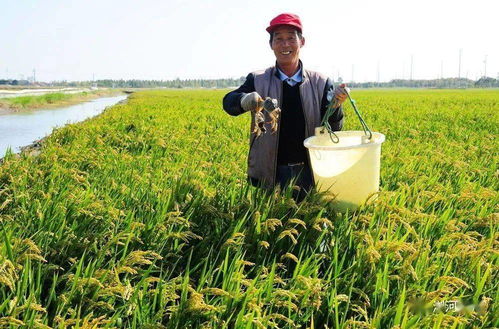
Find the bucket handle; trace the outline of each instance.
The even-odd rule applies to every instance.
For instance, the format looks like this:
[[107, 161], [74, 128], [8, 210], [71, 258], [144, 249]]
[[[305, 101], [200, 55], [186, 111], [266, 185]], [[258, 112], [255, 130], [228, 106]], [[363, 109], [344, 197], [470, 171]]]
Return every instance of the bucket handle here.
[[[328, 107], [321, 123], [322, 129], [321, 133], [324, 133], [324, 128], [328, 132], [333, 143], [339, 143], [339, 138], [332, 129], [329, 123], [329, 118], [338, 110], [339, 106], [335, 108], [336, 103], [334, 98]], [[372, 132], [365, 121], [362, 117], [359, 111], [356, 106], [356, 101], [351, 97], [349, 89], [345, 87], [345, 84], [343, 84], [338, 87], [344, 89], [355, 112], [362, 126], [364, 132], [368, 140], [372, 140]]]

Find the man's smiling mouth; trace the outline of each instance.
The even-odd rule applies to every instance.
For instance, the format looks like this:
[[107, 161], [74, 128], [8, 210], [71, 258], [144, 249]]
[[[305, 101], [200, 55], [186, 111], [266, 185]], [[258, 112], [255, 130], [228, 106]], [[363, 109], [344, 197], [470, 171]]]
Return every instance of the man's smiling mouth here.
[[292, 54], [291, 53], [291, 51], [281, 51], [281, 54], [286, 55]]

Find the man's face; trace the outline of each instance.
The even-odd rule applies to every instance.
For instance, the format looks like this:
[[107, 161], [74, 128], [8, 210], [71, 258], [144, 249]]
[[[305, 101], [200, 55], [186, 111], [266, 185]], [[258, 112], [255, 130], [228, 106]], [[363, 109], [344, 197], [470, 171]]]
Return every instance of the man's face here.
[[270, 46], [276, 56], [277, 64], [281, 66], [296, 64], [299, 62], [299, 55], [300, 49], [304, 44], [304, 38], [300, 38], [296, 30], [291, 27], [287, 26], [282, 26], [275, 29], [273, 33], [273, 39]]

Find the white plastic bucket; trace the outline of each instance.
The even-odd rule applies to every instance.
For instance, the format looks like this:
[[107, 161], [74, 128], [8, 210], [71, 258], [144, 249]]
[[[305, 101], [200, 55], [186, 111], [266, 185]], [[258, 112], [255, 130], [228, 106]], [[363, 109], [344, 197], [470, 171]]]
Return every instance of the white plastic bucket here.
[[304, 141], [304, 145], [308, 150], [317, 190], [324, 193], [329, 198], [334, 199], [339, 211], [355, 210], [374, 194], [379, 191], [381, 145], [386, 137], [380, 133], [374, 132], [370, 141], [363, 131], [343, 131], [335, 132], [339, 139], [339, 143], [334, 143], [327, 132], [321, 134], [322, 128], [318, 127], [315, 132], [315, 136], [309, 137]]

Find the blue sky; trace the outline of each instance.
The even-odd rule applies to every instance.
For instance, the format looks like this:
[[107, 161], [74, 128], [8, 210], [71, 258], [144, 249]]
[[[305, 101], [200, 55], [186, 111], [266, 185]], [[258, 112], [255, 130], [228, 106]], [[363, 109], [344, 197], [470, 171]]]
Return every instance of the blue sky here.
[[243, 2], [219, 0], [209, 1], [182, 1], [178, 0], [158, 1], [50, 1], [14, 1], [0, 0], [0, 78], [27, 78], [35, 68], [37, 80], [91, 80], [94, 75], [96, 79], [157, 79], [241, 77], [254, 70], [273, 65], [274, 57], [268, 45], [268, 35], [265, 29], [271, 19], [280, 12], [294, 12], [302, 17], [306, 42], [301, 54], [306, 67], [320, 71], [336, 79], [340, 76], [347, 81], [376, 81], [379, 73], [381, 82], [396, 78], [409, 78], [411, 55], [413, 60], [413, 79], [458, 76], [459, 49], [462, 49], [461, 75], [474, 79], [484, 74], [486, 55], [488, 76], [497, 77], [499, 73], [499, 43], [497, 39], [497, 17], [499, 2], [494, 0], [454, 1], [446, 0], [394, 1], [390, 0], [308, 1], [259, 1]]

